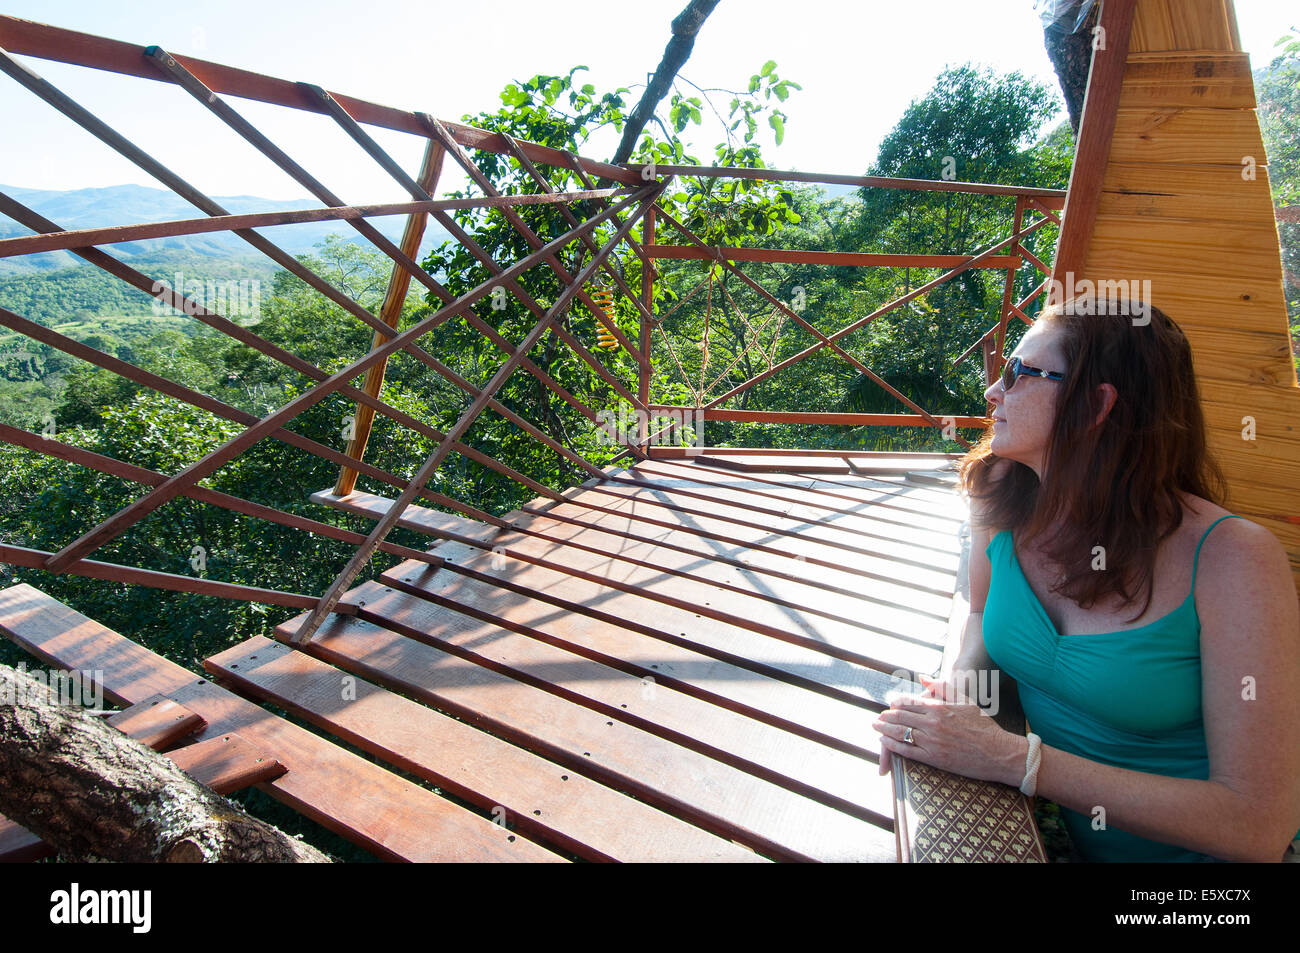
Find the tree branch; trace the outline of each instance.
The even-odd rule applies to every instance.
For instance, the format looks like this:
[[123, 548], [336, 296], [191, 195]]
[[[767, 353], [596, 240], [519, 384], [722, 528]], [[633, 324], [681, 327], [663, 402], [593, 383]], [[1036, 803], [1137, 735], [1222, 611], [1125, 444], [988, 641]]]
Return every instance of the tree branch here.
[[667, 45], [662, 59], [624, 129], [623, 137], [611, 161], [615, 165], [626, 162], [634, 150], [637, 139], [653, 114], [655, 109], [670, 87], [674, 78], [691, 53], [696, 35], [704, 22], [720, 0], [690, 0], [685, 9], [671, 22], [672, 37]]
[[25, 673], [0, 664], [0, 812], [48, 842], [64, 859], [136, 862], [214, 862], [218, 861], [317, 862], [330, 860], [319, 851], [254, 818], [185, 773], [168, 758], [148, 748], [80, 708], [54, 704], [46, 686]]

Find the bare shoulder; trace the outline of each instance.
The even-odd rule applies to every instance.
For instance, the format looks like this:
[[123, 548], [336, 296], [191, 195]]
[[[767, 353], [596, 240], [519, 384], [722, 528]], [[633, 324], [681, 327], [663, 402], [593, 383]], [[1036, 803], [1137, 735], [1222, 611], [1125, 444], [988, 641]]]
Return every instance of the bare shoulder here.
[[[1280, 540], [1267, 527], [1244, 518], [1218, 520], [1230, 512], [1194, 497], [1201, 506], [1195, 521], [1195, 540], [1205, 539], [1200, 549], [1196, 580], [1196, 605], [1203, 623], [1219, 620], [1229, 631], [1240, 631], [1244, 619], [1258, 613], [1267, 625], [1293, 627], [1297, 611], [1297, 594], [1288, 556]], [[1212, 524], [1213, 532], [1203, 535]]]
[[[1267, 528], [1200, 497], [1184, 493], [1184, 527], [1194, 548], [1204, 538], [1200, 553], [1200, 566], [1213, 573], [1237, 565], [1244, 569], [1258, 569], [1260, 559], [1289, 566], [1285, 549], [1275, 535]], [[1238, 517], [1230, 520], [1223, 520], [1225, 516]]]

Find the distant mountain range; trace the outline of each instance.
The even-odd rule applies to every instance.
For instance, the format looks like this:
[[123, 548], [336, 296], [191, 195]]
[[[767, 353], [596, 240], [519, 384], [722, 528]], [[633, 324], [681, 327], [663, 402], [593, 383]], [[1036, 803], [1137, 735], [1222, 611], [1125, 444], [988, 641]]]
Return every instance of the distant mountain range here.
[[[0, 185], [1, 191], [67, 230], [202, 217], [203, 213], [173, 192], [136, 185], [127, 185], [60, 191], [40, 190]], [[199, 256], [215, 258], [259, 259], [269, 265], [271, 261], [234, 234], [215, 232], [105, 246], [106, 250], [120, 259]], [[266, 227], [260, 232], [292, 255], [309, 252], [329, 234], [338, 234], [368, 246], [368, 242], [341, 220]], [[78, 266], [84, 262], [67, 251], [0, 259], [0, 275], [30, 274]], [[247, 196], [220, 196], [213, 199], [233, 214], [319, 208], [321, 203], [308, 199], [278, 200]], [[405, 215], [370, 219], [379, 231], [397, 243], [404, 227]], [[437, 222], [429, 222], [418, 259], [450, 236]], [[29, 234], [30, 230], [0, 214], [0, 239]]]

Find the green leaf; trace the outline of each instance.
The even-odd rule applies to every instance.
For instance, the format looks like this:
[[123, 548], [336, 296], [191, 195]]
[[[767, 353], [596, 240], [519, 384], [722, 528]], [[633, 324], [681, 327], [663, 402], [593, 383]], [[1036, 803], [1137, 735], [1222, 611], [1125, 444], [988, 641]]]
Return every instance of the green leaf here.
[[770, 75], [776, 66], [776, 62], [773, 60], [768, 60], [761, 69], [761, 76], [765, 77]]
[[768, 121], [775, 133], [775, 141], [778, 146], [782, 143], [784, 136], [784, 124], [782, 118], [779, 114], [773, 114], [769, 116]]

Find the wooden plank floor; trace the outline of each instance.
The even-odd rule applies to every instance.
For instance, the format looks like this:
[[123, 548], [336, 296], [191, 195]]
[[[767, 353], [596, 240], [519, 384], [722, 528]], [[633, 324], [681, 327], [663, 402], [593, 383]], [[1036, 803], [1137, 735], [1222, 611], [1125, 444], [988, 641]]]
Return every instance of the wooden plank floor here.
[[[791, 454], [780, 458], [656, 458], [565, 491], [565, 501], [540, 499], [506, 515], [510, 531], [426, 508], [409, 508], [400, 524], [429, 535], [442, 568], [407, 560], [348, 593], [361, 614], [331, 618], [301, 655], [255, 639], [208, 661], [208, 669], [239, 692], [286, 708], [330, 733], [503, 819], [514, 831], [544, 847], [591, 859], [895, 861], [891, 785], [878, 776], [878, 743], [870, 723], [896, 690], [914, 690], [914, 673], [937, 673], [950, 632], [966, 511], [944, 457], [921, 455], [879, 461]], [[375, 519], [390, 501], [359, 491], [341, 499], [324, 491], [312, 500]], [[357, 701], [338, 703], [339, 680], [351, 676]], [[289, 643], [306, 613], [276, 630]]]

